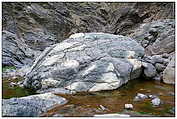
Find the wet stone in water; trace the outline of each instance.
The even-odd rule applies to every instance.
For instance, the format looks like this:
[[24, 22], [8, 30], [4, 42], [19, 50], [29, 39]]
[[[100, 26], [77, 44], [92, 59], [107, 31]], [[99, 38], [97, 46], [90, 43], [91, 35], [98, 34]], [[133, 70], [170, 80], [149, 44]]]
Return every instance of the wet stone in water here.
[[132, 110], [133, 109], [133, 105], [131, 104], [125, 104], [125, 109], [129, 109]]
[[156, 98], [151, 101], [151, 102], [153, 105], [154, 106], [159, 106], [161, 102], [162, 101], [158, 98]]

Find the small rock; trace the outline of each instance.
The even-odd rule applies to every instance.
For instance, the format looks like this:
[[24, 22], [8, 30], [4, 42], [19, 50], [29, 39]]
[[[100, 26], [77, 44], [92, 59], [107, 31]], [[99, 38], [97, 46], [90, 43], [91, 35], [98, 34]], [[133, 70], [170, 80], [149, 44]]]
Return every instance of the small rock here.
[[18, 85], [14, 82], [12, 82], [8, 85], [11, 87], [17, 86]]
[[164, 57], [163, 59], [161, 55], [154, 55], [153, 57], [152, 55], [152, 60], [156, 63], [161, 63], [161, 65], [164, 61]]
[[55, 114], [51, 117], [63, 117], [63, 115], [59, 114]]
[[169, 59], [164, 59], [163, 65], [164, 64], [166, 67], [170, 61]]
[[148, 95], [149, 98], [154, 99], [155, 98], [159, 98], [155, 95]]
[[162, 101], [158, 98], [153, 98], [155, 99], [151, 100], [151, 103], [155, 106], [159, 106], [161, 102]]
[[106, 110], [106, 108], [104, 106], [100, 105], [100, 107], [102, 110]]
[[23, 81], [21, 81], [17, 82], [17, 84], [18, 86], [23, 88], [24, 86], [23, 85]]
[[132, 100], [135, 101], [140, 101], [141, 100], [138, 96], [134, 96], [136, 97]]
[[161, 76], [158, 74], [154, 77], [153, 78], [154, 80], [159, 81], [161, 80]]
[[125, 109], [131, 109], [132, 110], [133, 109], [133, 105], [131, 104], [125, 104]]
[[168, 58], [169, 56], [169, 54], [165, 53], [163, 55], [162, 53], [162, 58]]
[[145, 77], [150, 78], [152, 78], [156, 76], [157, 72], [156, 73], [156, 69], [152, 64], [144, 62], [142, 64], [144, 68], [144, 73]]
[[17, 79], [18, 77], [17, 76], [13, 76], [12, 79]]
[[144, 99], [148, 98], [148, 96], [144, 94], [140, 93], [138, 93], [137, 96], [142, 99]]
[[145, 99], [149, 97], [141, 93], [138, 93], [136, 97], [135, 95], [135, 99], [134, 97], [133, 101], [140, 101]]

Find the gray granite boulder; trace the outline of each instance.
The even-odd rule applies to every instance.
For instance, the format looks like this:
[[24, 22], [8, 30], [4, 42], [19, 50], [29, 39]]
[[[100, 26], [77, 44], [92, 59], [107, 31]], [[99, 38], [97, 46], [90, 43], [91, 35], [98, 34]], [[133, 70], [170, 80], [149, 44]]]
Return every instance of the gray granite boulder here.
[[113, 90], [128, 82], [128, 80], [134, 79], [139, 77], [142, 71], [142, 64], [140, 60], [144, 54], [144, 48], [139, 45], [136, 41], [128, 37], [103, 33], [78, 33], [70, 36], [69, 38], [62, 42], [51, 46], [51, 47], [46, 48], [44, 52], [38, 57], [29, 71], [25, 76], [24, 87], [29, 88], [36, 90], [42, 90], [50, 88], [63, 88], [77, 92], [88, 91]]
[[163, 72], [163, 82], [169, 84], [175, 84], [175, 56], [174, 54], [171, 60]]
[[30, 116], [31, 117], [36, 116], [40, 116], [41, 113], [45, 112], [50, 109], [56, 105], [61, 105], [66, 103], [68, 101], [65, 98], [57, 96], [51, 93], [44, 93], [46, 94], [41, 94], [35, 95], [24, 97], [19, 98], [3, 99], [2, 102], [2, 116], [11, 117], [26, 117]]

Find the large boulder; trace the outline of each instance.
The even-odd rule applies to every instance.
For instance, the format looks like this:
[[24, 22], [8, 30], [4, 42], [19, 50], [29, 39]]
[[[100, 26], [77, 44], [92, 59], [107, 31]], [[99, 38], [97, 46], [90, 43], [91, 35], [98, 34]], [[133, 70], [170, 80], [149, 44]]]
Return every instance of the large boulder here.
[[74, 91], [78, 92], [85, 91], [92, 91], [109, 90], [116, 89], [122, 85], [128, 82], [128, 80], [134, 79], [139, 77], [141, 73], [141, 65], [142, 67], [141, 61], [139, 61], [144, 54], [144, 48], [139, 45], [136, 41], [128, 37], [103, 33], [80, 33], [69, 36], [71, 37], [60, 43], [53, 45], [50, 47], [46, 48], [44, 52], [38, 57], [29, 71], [26, 75], [26, 78], [23, 85], [27, 88], [31, 88], [35, 90], [42, 90], [50, 88], [65, 88]]
[[173, 56], [171, 60], [164, 71], [163, 72], [163, 82], [169, 84], [175, 84], [175, 56]]
[[41, 51], [35, 51], [31, 49], [24, 43], [23, 39], [19, 39], [17, 36], [17, 35], [7, 31], [2, 31], [2, 64], [4, 65], [8, 65], [18, 67], [23, 67], [21, 66], [32, 64], [32, 61], [37, 57], [40, 52]]
[[46, 94], [41, 94], [35, 95], [24, 97], [19, 98], [3, 99], [2, 102], [2, 116], [15, 117], [13, 116], [21, 117], [26, 116], [24, 117], [31, 116], [39, 116], [44, 112], [45, 112], [50, 109], [54, 106], [57, 105], [61, 105], [66, 103], [68, 101], [65, 98], [57, 96], [51, 93], [44, 93]]

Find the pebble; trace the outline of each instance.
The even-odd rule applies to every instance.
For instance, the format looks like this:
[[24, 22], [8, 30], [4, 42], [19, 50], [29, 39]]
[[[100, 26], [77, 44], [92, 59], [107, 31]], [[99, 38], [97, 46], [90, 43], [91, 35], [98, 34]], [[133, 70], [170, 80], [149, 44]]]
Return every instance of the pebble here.
[[149, 97], [141, 93], [138, 93], [133, 100], [134, 101], [138, 101], [143, 100]]
[[16, 86], [17, 84], [14, 82], [10, 82], [9, 86], [12, 87]]
[[54, 114], [53, 117], [63, 117], [63, 115], [59, 114]]
[[18, 77], [17, 76], [13, 76], [12, 79], [17, 79]]
[[137, 95], [140, 99], [144, 99], [148, 98], [148, 96], [144, 94], [140, 93], [137, 94]]
[[100, 105], [100, 107], [102, 110], [106, 110], [106, 108], [104, 106]]
[[153, 98], [155, 99], [151, 100], [151, 103], [155, 106], [159, 106], [161, 102], [162, 101], [158, 98]]
[[125, 109], [131, 109], [132, 110], [133, 109], [133, 105], [131, 104], [125, 104]]
[[147, 96], [151, 99], [158, 98], [156, 95], [149, 95]]

